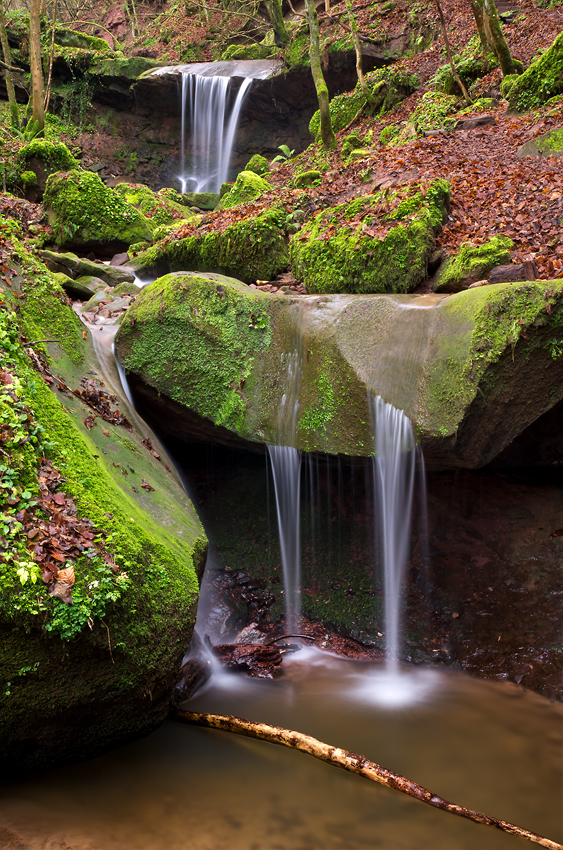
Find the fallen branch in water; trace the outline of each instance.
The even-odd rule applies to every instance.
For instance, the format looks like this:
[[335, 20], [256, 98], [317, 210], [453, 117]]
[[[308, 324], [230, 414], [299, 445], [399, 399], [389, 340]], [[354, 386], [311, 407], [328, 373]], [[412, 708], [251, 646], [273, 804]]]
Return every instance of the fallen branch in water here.
[[188, 723], [231, 732], [285, 746], [304, 752], [330, 764], [402, 792], [432, 806], [468, 819], [526, 839], [550, 850], [563, 850], [563, 845], [509, 823], [457, 805], [444, 800], [430, 791], [401, 775], [388, 770], [360, 755], [330, 746], [310, 736], [288, 729], [226, 715], [184, 711], [171, 707], [171, 718]]

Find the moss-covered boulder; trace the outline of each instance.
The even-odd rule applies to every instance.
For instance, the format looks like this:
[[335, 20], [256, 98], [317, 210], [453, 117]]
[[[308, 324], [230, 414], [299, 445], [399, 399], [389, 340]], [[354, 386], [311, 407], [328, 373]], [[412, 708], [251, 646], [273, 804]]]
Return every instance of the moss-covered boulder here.
[[40, 250], [39, 255], [44, 261], [48, 261], [52, 264], [66, 268], [77, 277], [91, 276], [100, 279], [111, 286], [116, 286], [122, 283], [133, 282], [135, 278], [133, 274], [125, 268], [108, 265], [83, 258], [79, 258], [76, 254], [69, 252], [61, 253], [45, 250]]
[[285, 241], [286, 213], [282, 207], [274, 207], [258, 216], [242, 218], [237, 223], [227, 224], [218, 215], [214, 221], [208, 219], [200, 228], [199, 222], [189, 222], [182, 230], [190, 234], [179, 239], [172, 235], [143, 252], [127, 265], [142, 279], [164, 274], [171, 271], [192, 270], [220, 272], [234, 276], [246, 282], [252, 282], [258, 279], [268, 280], [287, 268], [289, 261], [288, 249]]
[[139, 210], [146, 218], [150, 219], [154, 226], [172, 224], [176, 221], [187, 219], [194, 216], [184, 204], [170, 198], [166, 191], [157, 193], [153, 192], [149, 187], [143, 184], [122, 183], [115, 187], [115, 191], [123, 197], [127, 203]]
[[[0, 630], [4, 650], [0, 662], [0, 757], [3, 780], [29, 770], [92, 757], [107, 749], [150, 732], [167, 716], [169, 695], [193, 627], [206, 543], [203, 529], [177, 478], [140, 441], [150, 436], [159, 455], [163, 452], [149, 430], [123, 422], [123, 414], [131, 415], [122, 396], [113, 422], [106, 421], [71, 390], [122, 395], [117, 374], [103, 373], [89, 338], [83, 339], [84, 327], [68, 304], [63, 292], [43, 265], [29, 256], [21, 244], [11, 237], [7, 240], [17, 267], [9, 293], [17, 292], [18, 314], [8, 309], [0, 313], [0, 360], [3, 373], [0, 404], [3, 426], [3, 449], [0, 482], [0, 509], [3, 519], [0, 546]], [[20, 334], [27, 340], [59, 340], [41, 345], [50, 372], [37, 371], [38, 362], [20, 342]], [[61, 568], [71, 589], [55, 578]], [[6, 235], [0, 217], [0, 240]]]
[[322, 181], [323, 175], [320, 171], [314, 169], [297, 174], [294, 178], [293, 183], [296, 188], [306, 188], [318, 185]]
[[[483, 55], [470, 53], [455, 61], [456, 70], [467, 90], [476, 81], [498, 67], [498, 60], [495, 54]], [[448, 62], [440, 68], [432, 81], [436, 90], [449, 95], [462, 96], [462, 92], [452, 73], [451, 67]]]
[[58, 27], [55, 29], [54, 38], [55, 44], [62, 46], [86, 50], [95, 51], [106, 52], [110, 50], [108, 43], [103, 39], [70, 29]]
[[427, 185], [399, 189], [392, 193], [382, 192], [360, 198], [320, 212], [293, 237], [290, 244], [290, 256], [293, 274], [305, 284], [308, 292], [410, 292], [423, 281], [427, 273], [427, 263], [435, 243], [435, 234], [440, 230], [449, 200], [449, 183], [440, 180]]
[[[552, 345], [563, 317], [563, 282], [502, 284], [469, 290], [453, 296], [365, 295], [308, 296], [268, 295], [217, 275], [177, 274], [163, 277], [145, 289], [125, 315], [116, 340], [117, 353], [151, 417], [170, 435], [227, 444], [282, 443], [309, 451], [368, 456], [374, 451], [369, 396], [379, 395], [407, 413], [418, 431], [428, 464], [478, 466], [487, 463], [532, 422], [563, 397], [563, 360]], [[297, 357], [298, 380], [287, 365]]]
[[194, 206], [201, 210], [206, 211], [214, 210], [219, 202], [219, 194], [210, 192], [202, 193], [193, 193], [190, 192], [181, 194], [186, 206]]
[[29, 196], [29, 200], [38, 201], [43, 197], [48, 176], [56, 172], [80, 168], [79, 164], [66, 145], [60, 142], [53, 142], [43, 139], [36, 139], [20, 148], [18, 157], [23, 167], [34, 172], [36, 179], [32, 185], [34, 191], [33, 198]]
[[251, 171], [261, 176], [269, 174], [270, 170], [270, 164], [267, 159], [259, 154], [254, 154], [246, 165], [243, 171]]
[[83, 248], [99, 245], [104, 245], [122, 248], [141, 241], [152, 241], [153, 231], [150, 221], [117, 192], [105, 186], [97, 174], [75, 170], [50, 175], [47, 181], [44, 199], [44, 204], [55, 242], [59, 246]]
[[492, 237], [488, 242], [475, 247], [471, 242], [463, 243], [456, 255], [445, 262], [440, 270], [433, 291], [450, 293], [459, 292], [468, 288], [471, 284], [486, 278], [492, 268], [498, 265], [509, 264], [513, 242], [507, 237], [500, 235]]
[[536, 157], [547, 157], [552, 156], [556, 158], [560, 157], [563, 153], [563, 128], [557, 128], [546, 133], [527, 142], [517, 150], [517, 157], [522, 158], [527, 156]]
[[228, 209], [242, 203], [247, 203], [257, 199], [263, 194], [271, 189], [271, 185], [258, 174], [252, 171], [242, 171], [238, 175], [234, 184], [230, 190], [226, 194], [221, 197], [217, 209]]
[[557, 37], [546, 52], [515, 80], [507, 94], [508, 108], [522, 112], [533, 110], [557, 95], [563, 92], [563, 31]]

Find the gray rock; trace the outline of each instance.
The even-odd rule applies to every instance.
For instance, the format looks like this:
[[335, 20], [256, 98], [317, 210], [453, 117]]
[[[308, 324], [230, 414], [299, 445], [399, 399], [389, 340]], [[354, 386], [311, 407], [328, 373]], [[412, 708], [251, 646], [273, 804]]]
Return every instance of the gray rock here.
[[557, 128], [527, 142], [518, 149], [516, 154], [520, 159], [529, 156], [538, 158], [552, 156], [556, 158], [560, 157], [563, 153], [563, 128]]
[[126, 282], [133, 282], [135, 278], [131, 272], [124, 269], [95, 262], [82, 258], [70, 252], [62, 254], [46, 250], [42, 250], [38, 252], [41, 259], [59, 264], [75, 272], [78, 277], [89, 275], [99, 278], [111, 286], [116, 286], [121, 283]]

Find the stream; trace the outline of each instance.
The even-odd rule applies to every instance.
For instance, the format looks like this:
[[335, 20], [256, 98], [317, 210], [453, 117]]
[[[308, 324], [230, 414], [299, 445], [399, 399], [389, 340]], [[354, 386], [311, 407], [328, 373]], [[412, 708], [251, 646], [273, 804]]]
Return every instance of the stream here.
[[[526, 841], [430, 808], [408, 797], [333, 768], [303, 754], [223, 732], [168, 722], [150, 736], [86, 763], [45, 772], [14, 784], [1, 795], [0, 815], [5, 835], [13, 830], [23, 842], [0, 846], [22, 850], [317, 850], [374, 848], [418, 850], [496, 850], [530, 846]], [[223, 712], [293, 728], [364, 755], [415, 780], [448, 799], [515, 823], [562, 841], [562, 707], [513, 684], [479, 680], [455, 672], [423, 668], [402, 668], [402, 689], [389, 689], [382, 665], [347, 661], [316, 650], [302, 650], [284, 661], [285, 676], [279, 680], [255, 680], [220, 672], [187, 704], [191, 710]]]

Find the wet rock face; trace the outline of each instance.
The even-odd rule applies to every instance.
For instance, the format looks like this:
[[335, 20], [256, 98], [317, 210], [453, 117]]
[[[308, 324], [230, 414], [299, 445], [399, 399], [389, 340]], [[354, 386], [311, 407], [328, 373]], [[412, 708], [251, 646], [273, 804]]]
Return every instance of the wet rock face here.
[[[130, 374], [132, 388], [141, 392], [144, 412], [165, 434], [189, 440], [215, 441], [224, 445], [259, 446], [281, 442], [309, 452], [319, 451], [335, 455], [370, 456], [374, 448], [369, 397], [378, 395], [407, 414], [417, 430], [428, 464], [436, 468], [484, 466], [562, 397], [563, 357], [558, 357], [555, 334], [562, 317], [563, 283], [557, 282], [501, 284], [469, 290], [450, 297], [394, 295], [267, 296], [236, 281], [214, 274], [168, 274], [145, 288], [122, 322], [116, 341], [117, 356]], [[279, 420], [283, 395], [294, 393], [299, 403], [295, 431], [290, 420]], [[299, 381], [291, 384], [289, 364], [292, 357], [297, 358]], [[172, 244], [169, 255], [179, 250]]]
[[[437, 663], [461, 668], [476, 675], [514, 681], [555, 699], [563, 699], [561, 676], [563, 665], [563, 497], [557, 476], [547, 469], [517, 469], [430, 473], [428, 477], [428, 524], [420, 520], [423, 504], [418, 496], [414, 507], [412, 544], [404, 597], [402, 658], [421, 664]], [[369, 466], [326, 463], [326, 458], [303, 458], [301, 533], [303, 615], [375, 649], [385, 646], [383, 571], [373, 550], [377, 542]], [[247, 600], [253, 597], [255, 581], [274, 598], [268, 614], [272, 623], [280, 623], [284, 610], [274, 497], [271, 479], [267, 490], [265, 462], [258, 457], [213, 448], [185, 447], [183, 452], [208, 533], [215, 542], [217, 561], [226, 566], [225, 576], [247, 576]], [[219, 642], [234, 640], [234, 629]]]

